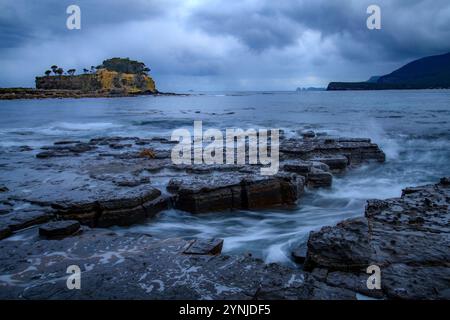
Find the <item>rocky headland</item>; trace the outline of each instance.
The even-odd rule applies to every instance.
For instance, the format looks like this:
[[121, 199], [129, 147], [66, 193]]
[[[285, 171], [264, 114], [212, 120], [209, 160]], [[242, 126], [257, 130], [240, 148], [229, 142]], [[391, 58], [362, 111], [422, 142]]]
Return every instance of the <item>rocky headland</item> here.
[[[266, 263], [250, 256], [229, 256], [221, 254], [223, 241], [219, 239], [161, 239], [141, 234], [117, 232], [106, 229], [111, 226], [141, 223], [170, 207], [194, 213], [300, 205], [304, 188], [323, 188], [331, 185], [335, 173], [342, 173], [366, 161], [385, 162], [385, 156], [382, 150], [368, 139], [343, 138], [326, 136], [317, 137], [312, 131], [295, 138], [281, 139], [280, 152], [280, 172], [274, 176], [260, 176], [258, 165], [174, 165], [170, 160], [170, 152], [173, 142], [165, 138], [101, 137], [85, 141], [59, 141], [36, 150], [26, 146], [12, 148], [9, 153], [0, 155], [0, 159], [20, 154], [18, 160], [2, 167], [2, 183], [0, 195], [0, 263], [0, 297], [6, 299], [90, 299], [94, 298], [117, 299], [353, 299], [363, 296], [379, 298], [449, 298], [449, 179], [443, 179], [436, 185], [406, 189], [401, 198], [369, 202], [364, 217], [345, 221], [333, 227], [326, 227], [310, 235], [306, 252], [297, 249], [293, 254], [299, 263], [297, 269]], [[378, 264], [382, 271], [382, 289], [367, 290], [365, 269], [372, 264]], [[69, 265], [79, 265], [82, 271], [82, 290], [68, 290], [66, 269]]]
[[329, 83], [327, 90], [333, 91], [338, 90], [384, 90], [427, 89], [450, 89], [450, 53], [440, 55], [430, 56], [415, 60], [386, 75], [370, 77], [369, 81], [361, 82], [333, 82]]

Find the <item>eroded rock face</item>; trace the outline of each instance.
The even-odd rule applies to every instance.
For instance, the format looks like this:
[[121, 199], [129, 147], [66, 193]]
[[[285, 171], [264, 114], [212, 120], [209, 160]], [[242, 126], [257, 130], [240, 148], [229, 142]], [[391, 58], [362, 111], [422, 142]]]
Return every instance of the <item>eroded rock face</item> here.
[[241, 209], [251, 209], [264, 208], [276, 205], [287, 204], [293, 204], [299, 197], [303, 190], [304, 182], [304, 178], [293, 174], [288, 174], [271, 177], [256, 176], [240, 173], [224, 173], [214, 176], [199, 176], [194, 178], [180, 179], [172, 179], [169, 183], [168, 190], [176, 194], [175, 203], [176, 208], [190, 212], [195, 213], [224, 210]]
[[[350, 289], [374, 296], [384, 296], [388, 298], [421, 299], [449, 299], [450, 290], [450, 187], [448, 178], [443, 178], [439, 184], [405, 189], [401, 198], [368, 201], [364, 218], [346, 220], [333, 227], [326, 227], [317, 232], [312, 233], [308, 241], [308, 250], [305, 266], [306, 270], [326, 269], [328, 273], [326, 282], [332, 285], [341, 283]], [[370, 291], [361, 287], [360, 282], [354, 279], [367, 278], [366, 268], [371, 265], [378, 265], [381, 269], [381, 290]]]
[[27, 210], [23, 210], [19, 212], [12, 212], [8, 214], [2, 216], [0, 220], [0, 239], [11, 235], [12, 232], [27, 228], [32, 226], [41, 224], [49, 221], [55, 217], [54, 212], [50, 211], [46, 211], [36, 210], [32, 207]]
[[372, 161], [385, 162], [385, 155], [376, 144], [372, 143], [370, 139], [346, 138], [318, 137], [319, 138], [307, 139], [291, 139], [283, 141], [280, 146], [280, 150], [281, 152], [291, 156], [296, 156], [304, 160], [315, 159], [313, 158], [332, 159], [335, 157], [334, 161], [329, 160], [330, 164], [340, 167], [339, 160], [344, 158], [338, 156], [344, 156], [348, 159], [348, 163], [352, 165], [358, 164], [365, 161]]
[[39, 233], [40, 235], [50, 239], [57, 239], [74, 234], [80, 230], [80, 225], [78, 221], [70, 220], [64, 221], [56, 221], [45, 224], [39, 227]]
[[161, 196], [161, 192], [158, 189], [150, 187], [144, 187], [137, 189], [130, 189], [122, 190], [119, 194], [107, 192], [103, 193], [99, 189], [95, 194], [90, 193], [79, 199], [74, 201], [56, 201], [52, 203], [52, 207], [56, 210], [57, 215], [62, 219], [77, 220], [83, 223], [91, 226], [106, 227], [114, 225], [129, 225], [150, 217], [162, 210], [167, 208], [168, 204], [168, 199]]

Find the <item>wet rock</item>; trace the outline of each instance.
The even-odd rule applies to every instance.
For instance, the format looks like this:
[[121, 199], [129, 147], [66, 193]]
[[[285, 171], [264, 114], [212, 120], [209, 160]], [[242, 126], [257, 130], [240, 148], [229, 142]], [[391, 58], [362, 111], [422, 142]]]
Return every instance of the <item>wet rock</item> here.
[[350, 164], [359, 164], [366, 161], [372, 161], [385, 162], [385, 155], [376, 144], [371, 143], [369, 139], [338, 138], [328, 137], [316, 137], [318, 138], [298, 139], [288, 139], [281, 142], [280, 147], [280, 152], [289, 156], [307, 160], [314, 157], [333, 156], [346, 156]]
[[397, 263], [388, 266], [382, 270], [382, 288], [387, 297], [394, 299], [424, 300], [435, 299], [443, 299], [448, 300], [450, 297], [450, 275], [449, 266], [445, 264], [435, 266], [431, 265], [427, 266], [410, 266], [406, 264]]
[[312, 288], [311, 297], [310, 299], [315, 300], [356, 300], [355, 292], [341, 287], [336, 287], [330, 286], [323, 282], [315, 281], [311, 283]]
[[145, 145], [152, 143], [152, 140], [150, 139], [138, 139], [135, 143], [135, 144], [140, 146]]
[[249, 178], [245, 178], [241, 181], [242, 191], [242, 209], [248, 209], [265, 208], [276, 205], [285, 204], [293, 204], [300, 197], [302, 192], [303, 192], [304, 178], [294, 174], [288, 175], [279, 175], [269, 178], [253, 177]]
[[450, 186], [450, 177], [443, 177], [442, 179], [441, 177], [439, 184], [443, 186]]
[[12, 206], [9, 205], [5, 203], [0, 203], [0, 215], [4, 215], [9, 213], [13, 210]]
[[179, 142], [177, 141], [173, 141], [169, 139], [162, 137], [154, 137], [150, 140], [153, 142], [158, 142], [164, 144], [176, 144]]
[[381, 268], [382, 278], [381, 283], [383, 296], [390, 298], [415, 299], [441, 299], [447, 296], [450, 283], [450, 268], [448, 264], [450, 260], [450, 186], [442, 181], [438, 184], [404, 189], [401, 198], [368, 201], [364, 218], [350, 219], [343, 222], [334, 227], [326, 227], [317, 232], [312, 233], [308, 241], [308, 251], [305, 266], [306, 270], [320, 268], [343, 272], [334, 274], [333, 283], [344, 283], [353, 290], [367, 294], [357, 282], [348, 280], [359, 276], [373, 263]]
[[[55, 241], [29, 237], [15, 241], [0, 241], [0, 261], [5, 261], [0, 266], [0, 274], [7, 275], [8, 281], [0, 281], [0, 299], [7, 299], [174, 299], [237, 299], [241, 300], [262, 299], [355, 299], [355, 294], [345, 288], [334, 288], [309, 276], [303, 271], [274, 264], [267, 265], [258, 259], [242, 256], [187, 254], [183, 253], [191, 241], [180, 239], [159, 240], [144, 235], [128, 234], [118, 235], [109, 231], [87, 229], [81, 234]], [[79, 265], [82, 272], [82, 290], [67, 290], [67, 265]], [[43, 250], [52, 254], [43, 255]]]
[[332, 156], [317, 156], [310, 159], [311, 161], [315, 161], [323, 163], [325, 163], [329, 168], [330, 169], [334, 171], [342, 171], [346, 169], [349, 163], [349, 162], [346, 156], [342, 155], [336, 155]]
[[263, 208], [283, 204], [292, 204], [298, 199], [300, 190], [303, 180], [296, 175], [277, 176], [269, 177], [230, 173], [224, 173], [219, 176], [198, 176], [186, 179], [172, 179], [168, 185], [168, 191], [176, 193], [175, 203], [175, 207], [182, 210], [195, 213], [236, 209], [246, 209]]
[[312, 166], [313, 168], [318, 169], [325, 172], [330, 172], [330, 167], [326, 164], [322, 162], [312, 161], [311, 160]]
[[55, 157], [61, 156], [65, 156], [66, 154], [59, 153], [51, 151], [45, 151], [37, 154], [36, 155], [37, 158], [42, 158], [40, 159]]
[[[81, 190], [76, 193], [73, 190], [71, 195], [66, 195], [64, 192], [65, 198], [56, 198], [48, 203], [56, 210], [57, 215], [60, 219], [67, 220], [76, 220], [83, 224], [90, 226], [106, 227], [114, 225], [128, 225], [133, 224], [153, 216], [158, 212], [167, 208], [168, 204], [168, 198], [162, 195], [158, 189], [148, 186], [143, 185], [136, 188], [122, 188], [116, 191], [99, 189], [91, 191], [89, 190]], [[66, 197], [71, 196], [71, 199]]]
[[320, 231], [311, 233], [308, 242], [307, 258], [305, 262], [305, 270], [311, 270], [316, 267], [326, 268], [340, 270], [347, 270], [351, 269], [356, 270], [369, 266], [372, 251], [369, 244], [367, 221], [363, 218], [356, 218], [343, 221], [334, 227], [323, 227]]
[[176, 193], [175, 203], [175, 207], [182, 210], [194, 213], [232, 209], [239, 209], [242, 205], [241, 195], [242, 189], [240, 183], [243, 177], [235, 175], [230, 176], [208, 177], [201, 176], [185, 179], [171, 179], [167, 187], [168, 191]]
[[18, 149], [19, 152], [26, 152], [31, 151], [34, 149], [29, 146], [25, 145], [24, 146], [20, 146]]
[[10, 190], [5, 186], [0, 186], [0, 192], [7, 192]]
[[64, 237], [69, 236], [74, 234], [80, 230], [80, 225], [78, 221], [68, 220], [64, 221], [57, 221], [51, 222], [39, 227], [39, 233], [40, 235], [50, 239], [59, 239]]
[[330, 187], [332, 184], [332, 174], [319, 169], [313, 168], [309, 174], [308, 173], [307, 182], [308, 186], [313, 188], [326, 187]]
[[189, 245], [183, 252], [184, 254], [201, 255], [216, 255], [221, 253], [223, 245], [223, 239], [218, 239], [212, 238], [214, 239], [196, 239], [192, 241]]
[[128, 148], [132, 147], [132, 144], [127, 144], [115, 143], [111, 143], [113, 144], [109, 144], [109, 147], [113, 149], [119, 149]]
[[127, 141], [131, 141], [136, 142], [134, 141], [139, 141], [140, 139], [136, 137], [116, 137], [113, 136], [109, 137], [102, 137], [94, 138], [90, 139], [89, 144], [94, 145], [104, 146], [108, 145], [122, 143], [120, 142]]
[[15, 231], [27, 228], [36, 225], [44, 223], [54, 218], [53, 214], [47, 212], [33, 211], [29, 212], [25, 211], [19, 212], [13, 212], [3, 217], [3, 223], [7, 225], [12, 230], [10, 231]]
[[12, 233], [11, 228], [10, 230], [9, 226], [2, 224], [0, 224], [0, 240], [1, 240], [10, 236]]
[[95, 147], [87, 143], [78, 143], [74, 144], [66, 144], [51, 146], [43, 147], [40, 149], [47, 150], [37, 154], [36, 157], [39, 158], [63, 157], [78, 155], [95, 149]]
[[307, 131], [302, 131], [301, 134], [303, 138], [314, 138], [316, 135], [314, 131], [310, 130], [305, 130]]
[[284, 162], [283, 161], [282, 169], [285, 171], [289, 172], [293, 172], [301, 175], [306, 176], [311, 172], [312, 167], [312, 163], [308, 161], [298, 160], [289, 160]]
[[54, 145], [60, 145], [73, 144], [77, 144], [82, 142], [78, 140], [61, 140], [63, 141], [58, 141], [54, 142]]
[[150, 178], [148, 177], [141, 177], [143, 178], [126, 179], [128, 178], [118, 179], [114, 179], [113, 182], [116, 185], [122, 187], [135, 187], [144, 184], [149, 184], [150, 182]]
[[384, 297], [382, 290], [374, 289], [368, 289], [367, 284], [367, 280], [370, 275], [365, 272], [357, 272], [353, 273], [338, 271], [333, 271], [326, 274], [326, 277], [322, 280], [333, 287], [344, 288], [357, 292], [369, 297], [380, 299]]
[[307, 248], [306, 244], [303, 244], [299, 246], [292, 251], [292, 256], [295, 262], [301, 264], [303, 264], [305, 261], [307, 253]]

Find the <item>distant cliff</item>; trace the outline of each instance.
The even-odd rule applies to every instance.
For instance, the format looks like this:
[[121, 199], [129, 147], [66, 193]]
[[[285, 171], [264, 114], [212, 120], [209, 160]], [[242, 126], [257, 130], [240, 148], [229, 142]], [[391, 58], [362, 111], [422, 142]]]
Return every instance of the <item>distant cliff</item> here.
[[372, 77], [370, 82], [331, 82], [328, 86], [327, 90], [377, 90], [400, 89], [450, 89], [450, 53], [446, 54], [426, 57], [411, 62], [389, 74], [379, 77], [375, 82]]
[[148, 74], [149, 69], [143, 63], [125, 58], [114, 58], [103, 61], [103, 64], [97, 67], [95, 72], [78, 75], [48, 75], [40, 77], [36, 77], [36, 89], [45, 90], [78, 90], [84, 92], [92, 92], [127, 95], [125, 94], [134, 94], [157, 93], [155, 82]]

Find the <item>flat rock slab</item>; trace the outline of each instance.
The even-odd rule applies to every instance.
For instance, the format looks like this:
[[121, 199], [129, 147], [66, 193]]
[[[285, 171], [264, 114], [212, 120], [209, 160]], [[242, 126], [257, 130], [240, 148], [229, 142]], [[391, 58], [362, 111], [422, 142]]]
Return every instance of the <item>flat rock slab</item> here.
[[67, 220], [65, 221], [56, 221], [48, 223], [39, 227], [39, 235], [49, 238], [60, 238], [74, 234], [80, 230], [80, 222], [71, 220]]
[[346, 157], [350, 164], [358, 164], [367, 161], [385, 162], [385, 153], [375, 144], [369, 139], [322, 137], [316, 137], [318, 138], [298, 139], [296, 138], [284, 140], [280, 145], [280, 152], [288, 155], [300, 157], [302, 159], [307, 160], [315, 157], [332, 156], [342, 155]]
[[219, 175], [209, 176], [202, 175], [183, 179], [172, 179], [169, 183], [168, 190], [176, 194], [175, 201], [175, 207], [179, 209], [193, 213], [238, 209], [250, 209], [265, 208], [276, 205], [293, 204], [299, 197], [303, 190], [304, 182], [304, 178], [294, 174], [289, 174], [265, 177], [232, 172], [233, 173], [222, 173]]
[[[331, 285], [341, 285], [349, 289], [368, 295], [378, 297], [409, 299], [450, 299], [450, 186], [448, 178], [443, 178], [439, 184], [404, 189], [402, 197], [384, 200], [370, 200], [366, 206], [365, 217], [346, 220], [333, 227], [324, 227], [320, 231], [312, 233], [308, 241], [308, 250], [305, 265], [306, 270], [322, 269], [329, 273], [325, 281]], [[377, 265], [381, 270], [381, 289], [369, 291], [356, 279], [367, 278], [366, 269], [371, 265]]]
[[327, 172], [324, 171], [320, 169], [312, 168], [311, 172], [307, 174], [307, 185], [312, 188], [329, 187], [332, 185], [332, 181], [333, 177], [331, 173]]
[[8, 237], [12, 234], [12, 230], [8, 227], [10, 226], [4, 225], [0, 225], [0, 240]]
[[317, 156], [313, 157], [309, 160], [314, 161], [315, 161], [327, 164], [331, 170], [336, 171], [342, 171], [346, 169], [349, 164], [349, 160], [346, 156], [337, 154], [339, 155], [327, 156]]
[[[384, 155], [380, 149], [368, 139], [350, 139], [323, 137], [281, 139], [280, 170], [276, 176], [261, 176], [261, 165], [174, 165], [170, 157], [173, 142], [166, 138], [158, 137], [144, 139], [136, 137], [96, 137], [88, 141], [62, 140], [34, 150], [26, 147], [7, 148], [0, 157], [2, 181], [0, 187], [0, 223], [3, 237], [26, 227], [46, 222], [45, 213], [50, 212], [57, 220], [75, 220], [92, 227], [105, 227], [138, 223], [171, 206], [192, 213], [233, 210], [257, 210], [276, 206], [295, 205], [301, 196], [305, 187], [329, 187], [332, 182], [331, 171], [344, 165], [344, 160], [348, 159], [349, 165], [362, 160], [383, 160]], [[37, 206], [35, 213], [22, 212], [23, 204]], [[151, 157], [141, 157], [143, 151], [151, 151]]]
[[9, 228], [12, 232], [16, 231], [40, 224], [45, 223], [49, 221], [55, 217], [55, 215], [49, 212], [35, 211], [27, 211], [26, 210], [19, 212], [13, 212], [6, 215], [2, 216], [2, 220], [0, 221], [0, 225]]
[[83, 224], [91, 226], [106, 227], [114, 225], [129, 225], [143, 220], [146, 218], [151, 217], [158, 212], [167, 208], [168, 202], [167, 198], [162, 196], [160, 191], [154, 187], [143, 184], [135, 187], [127, 187], [117, 188], [109, 182], [105, 183], [100, 183], [78, 187], [71, 187], [71, 185], [61, 185], [59, 184], [42, 189], [33, 190], [32, 192], [23, 196], [24, 200], [44, 206], [48, 206], [52, 208], [60, 219], [67, 220], [76, 220]]
[[212, 238], [214, 239], [199, 239], [193, 240], [191, 244], [182, 252], [186, 254], [203, 255], [209, 255], [207, 254], [215, 255], [220, 254], [222, 250], [223, 244], [223, 239], [218, 239]]
[[[26, 239], [12, 241], [0, 240], [0, 299], [240, 299], [244, 300], [257, 299], [355, 299], [355, 293], [346, 289], [332, 287], [299, 270], [289, 268], [274, 264], [264, 264], [261, 260], [244, 256], [237, 256], [190, 254], [182, 253], [191, 241], [179, 239], [158, 240], [148, 236], [132, 234], [118, 234], [97, 229], [87, 229], [82, 234], [60, 240], [46, 240], [30, 237]], [[72, 265], [80, 266], [81, 273], [81, 290], [68, 290], [66, 282], [68, 278], [67, 268]]]

